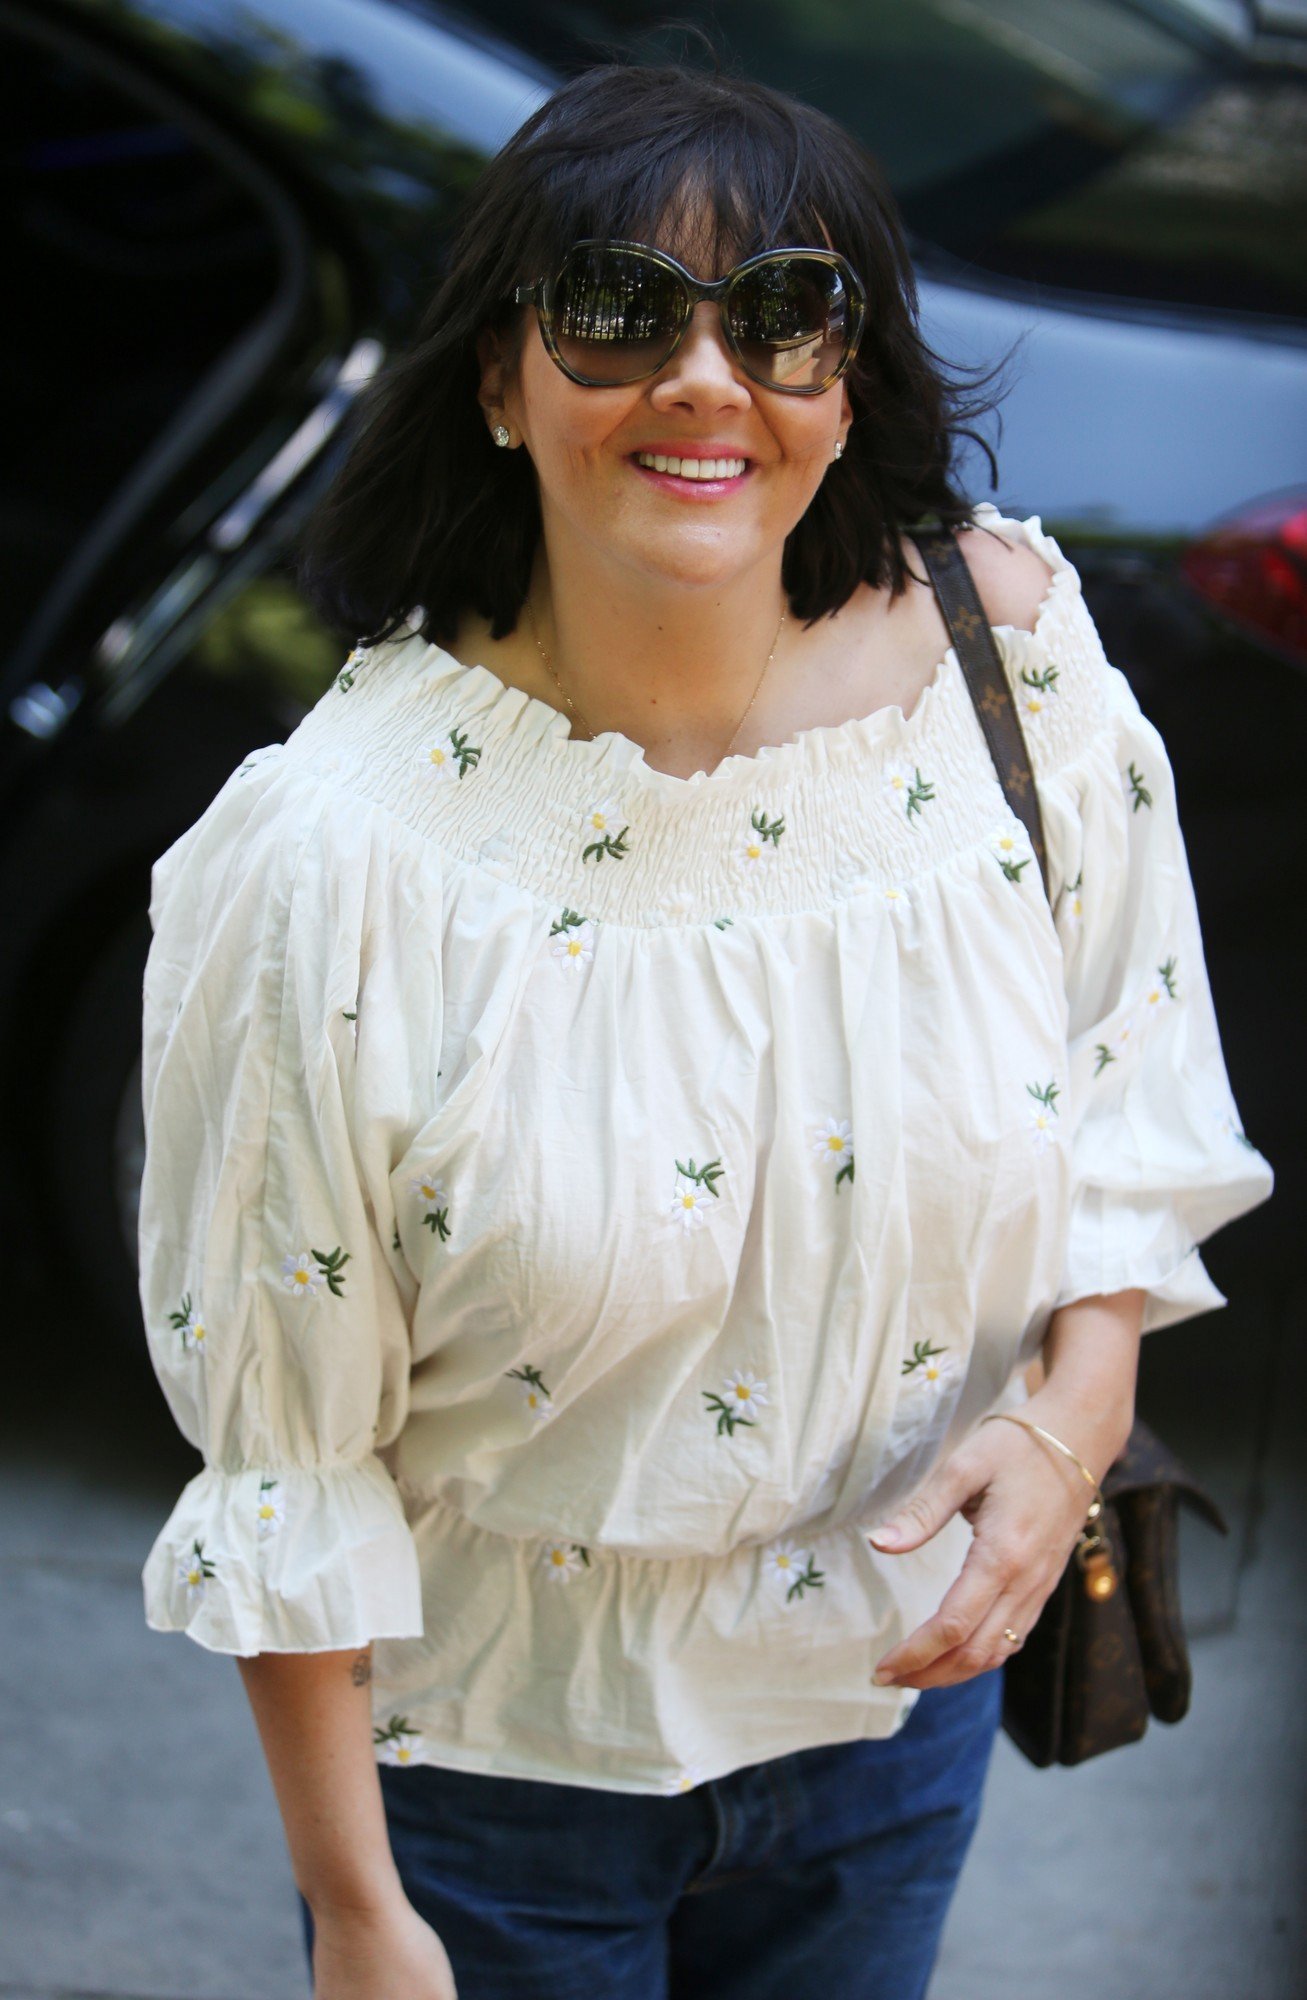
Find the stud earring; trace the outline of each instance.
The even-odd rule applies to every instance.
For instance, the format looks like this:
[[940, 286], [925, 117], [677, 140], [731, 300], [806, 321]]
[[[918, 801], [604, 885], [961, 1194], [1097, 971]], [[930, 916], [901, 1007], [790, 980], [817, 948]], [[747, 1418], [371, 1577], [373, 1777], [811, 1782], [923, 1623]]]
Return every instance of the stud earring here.
[[842, 455], [845, 447], [844, 439], [837, 439], [834, 449], [834, 457], [837, 461]]
[[511, 438], [509, 430], [504, 425], [496, 425], [493, 431], [494, 440], [497, 446], [504, 447], [510, 446]]

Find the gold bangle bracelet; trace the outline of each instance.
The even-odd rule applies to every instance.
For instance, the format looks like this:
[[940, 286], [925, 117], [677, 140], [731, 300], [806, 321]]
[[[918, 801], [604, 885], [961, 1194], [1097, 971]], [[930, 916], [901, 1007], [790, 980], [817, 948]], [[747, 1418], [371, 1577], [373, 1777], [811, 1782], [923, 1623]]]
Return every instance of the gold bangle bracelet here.
[[1074, 1553], [1083, 1574], [1086, 1594], [1099, 1602], [1113, 1595], [1119, 1582], [1110, 1544], [1099, 1528], [1105, 1502], [1099, 1483], [1092, 1473], [1069, 1447], [1040, 1425], [1007, 1412], [992, 1412], [980, 1421], [1001, 1420], [1012, 1422], [1043, 1438], [1073, 1462], [1091, 1487], [1093, 1495], [1087, 1514], [1085, 1526], [1081, 1529]]

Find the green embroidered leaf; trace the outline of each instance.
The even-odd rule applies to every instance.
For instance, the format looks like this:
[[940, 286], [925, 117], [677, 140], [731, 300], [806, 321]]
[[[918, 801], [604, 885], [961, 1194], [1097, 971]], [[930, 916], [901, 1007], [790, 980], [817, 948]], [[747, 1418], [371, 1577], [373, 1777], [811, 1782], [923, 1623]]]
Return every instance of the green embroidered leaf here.
[[560, 919], [551, 926], [549, 935], [554, 936], [560, 932], [583, 924], [586, 920], [581, 914], [570, 909], [565, 906]]
[[448, 1240], [450, 1233], [448, 1221], [448, 1206], [427, 1212], [423, 1218], [424, 1225], [432, 1229], [433, 1233], [437, 1233], [441, 1240]]
[[719, 1191], [714, 1182], [726, 1171], [718, 1158], [701, 1168], [696, 1168], [692, 1156], [688, 1165], [683, 1165], [678, 1159], [675, 1163], [677, 1171], [686, 1179], [696, 1184], [705, 1186], [715, 1197], [719, 1197]]
[[1041, 672], [1034, 672], [1026, 668], [1021, 669], [1021, 680], [1029, 687], [1044, 692], [1051, 691], [1059, 675], [1059, 669], [1055, 666], [1050, 666]]
[[710, 1413], [716, 1415], [716, 1435], [732, 1436], [737, 1427], [756, 1427], [753, 1419], [743, 1415], [724, 1400], [718, 1393], [701, 1391], [708, 1404]]
[[924, 1365], [932, 1358], [947, 1352], [947, 1345], [935, 1346], [928, 1340], [914, 1342], [912, 1357], [903, 1359], [901, 1374], [907, 1375]]
[[805, 1567], [795, 1578], [786, 1591], [786, 1601], [790, 1602], [798, 1598], [802, 1598], [807, 1589], [824, 1587], [824, 1573], [815, 1568], [813, 1555], [809, 1553]]
[[1145, 787], [1142, 773], [1137, 772], [1133, 760], [1127, 770], [1128, 785], [1132, 798], [1132, 810], [1137, 812], [1141, 805], [1152, 808], [1153, 802], [1152, 795]]
[[191, 1294], [187, 1292], [182, 1295], [181, 1307], [179, 1311], [173, 1311], [169, 1316], [170, 1322], [173, 1327], [184, 1332], [187, 1328], [191, 1319], [192, 1307]]
[[906, 814], [909, 819], [920, 815], [921, 804], [932, 800], [936, 797], [932, 783], [923, 780], [919, 767], [915, 767], [915, 782], [909, 789], [906, 802]]
[[1015, 862], [1008, 858], [995, 856], [1006, 878], [1019, 883], [1021, 879], [1021, 871], [1029, 864], [1032, 857], [1027, 856], [1019, 862]]
[[1038, 1101], [1045, 1105], [1047, 1109], [1058, 1115], [1055, 1100], [1060, 1093], [1060, 1089], [1053, 1080], [1045, 1086], [1041, 1087], [1034, 1084], [1026, 1084], [1027, 1091]]
[[505, 1371], [506, 1376], [519, 1380], [536, 1389], [544, 1396], [550, 1397], [550, 1392], [546, 1386], [539, 1371], [529, 1363], [522, 1366]]
[[327, 1281], [329, 1290], [336, 1296], [344, 1296], [342, 1274], [344, 1264], [350, 1261], [350, 1254], [338, 1247], [329, 1252], [323, 1252], [311, 1248], [311, 1253]]
[[1174, 1000], [1177, 996], [1177, 989], [1175, 979], [1175, 973], [1177, 962], [1175, 957], [1171, 955], [1158, 969], [1158, 973], [1166, 988], [1169, 997]]
[[405, 1737], [415, 1736], [419, 1733], [403, 1715], [391, 1715], [385, 1729], [374, 1725], [373, 1740], [375, 1745], [381, 1745], [389, 1742], [400, 1743]]
[[733, 924], [733, 918], [726, 916], [721, 916], [713, 920], [715, 927], [722, 929]]
[[342, 1010], [343, 1018], [353, 1021], [357, 1019], [357, 1011], [346, 1010]]
[[468, 770], [478, 764], [481, 754], [481, 748], [470, 746], [467, 740], [467, 732], [451, 728], [449, 738], [459, 765], [459, 779], [466, 775]]
[[582, 861], [593, 857], [598, 861], [607, 855], [617, 858], [626, 858], [629, 851], [624, 843], [630, 825], [623, 827], [617, 836], [605, 835], [601, 840], [588, 844], [583, 850]]
[[851, 1156], [841, 1165], [834, 1178], [834, 1185], [837, 1193], [841, 1182], [846, 1179], [852, 1184], [855, 1177], [855, 1159]]
[[769, 822], [764, 811], [760, 809], [751, 814], [751, 824], [762, 840], [770, 840], [778, 849], [780, 836], [785, 830], [783, 815]]
[[1098, 1076], [1107, 1065], [1118, 1060], [1117, 1056], [1111, 1051], [1105, 1043], [1100, 1042], [1096, 1046], [1096, 1061], [1094, 1075]]
[[585, 1567], [591, 1567], [591, 1559], [587, 1546], [574, 1544], [570, 1546], [573, 1553], [577, 1555]]

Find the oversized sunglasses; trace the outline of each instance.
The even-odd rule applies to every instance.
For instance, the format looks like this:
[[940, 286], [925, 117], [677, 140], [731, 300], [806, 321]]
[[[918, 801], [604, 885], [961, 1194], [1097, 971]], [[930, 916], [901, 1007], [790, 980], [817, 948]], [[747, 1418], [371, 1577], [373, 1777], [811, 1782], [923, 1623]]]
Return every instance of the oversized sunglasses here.
[[559, 369], [581, 386], [620, 386], [646, 379], [664, 366], [677, 351], [698, 300], [719, 302], [725, 342], [746, 374], [761, 385], [784, 394], [814, 395], [839, 380], [856, 355], [865, 320], [866, 290], [854, 269], [840, 253], [811, 247], [774, 248], [752, 256], [715, 281], [701, 281], [670, 255], [643, 244], [592, 238], [575, 242], [556, 274], [513, 289], [515, 303], [534, 303], [544, 345]]

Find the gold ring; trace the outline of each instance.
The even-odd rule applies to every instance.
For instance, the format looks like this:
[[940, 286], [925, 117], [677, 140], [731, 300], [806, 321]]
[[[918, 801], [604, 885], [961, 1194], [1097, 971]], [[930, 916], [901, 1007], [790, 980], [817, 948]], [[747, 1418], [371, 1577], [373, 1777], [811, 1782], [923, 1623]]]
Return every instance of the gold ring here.
[[1021, 1645], [1020, 1635], [1011, 1628], [1004, 1628], [1002, 1636], [1009, 1644], [1016, 1645]]

